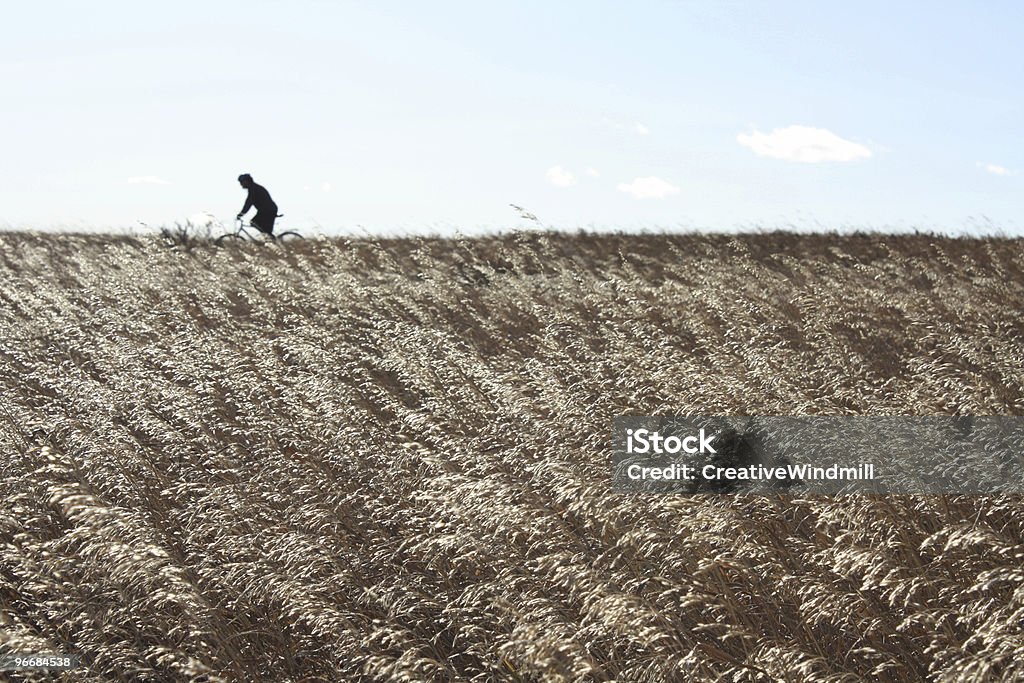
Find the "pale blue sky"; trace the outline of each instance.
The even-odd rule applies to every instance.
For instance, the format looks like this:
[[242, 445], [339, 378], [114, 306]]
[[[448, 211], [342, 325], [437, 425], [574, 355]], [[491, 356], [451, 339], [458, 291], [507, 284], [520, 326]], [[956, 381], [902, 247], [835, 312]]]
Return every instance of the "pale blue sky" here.
[[1014, 234], [1024, 232], [1024, 7], [1020, 3], [846, 2], [555, 1], [213, 2], [97, 2], [12, 3], [0, 28], [3, 158], [0, 168], [0, 225], [15, 227], [121, 227], [166, 223], [205, 211], [229, 221], [245, 198], [234, 177], [248, 171], [271, 191], [291, 227], [419, 231], [523, 226], [509, 204], [520, 204], [554, 227], [641, 228], [836, 227], [965, 229], [983, 221]]

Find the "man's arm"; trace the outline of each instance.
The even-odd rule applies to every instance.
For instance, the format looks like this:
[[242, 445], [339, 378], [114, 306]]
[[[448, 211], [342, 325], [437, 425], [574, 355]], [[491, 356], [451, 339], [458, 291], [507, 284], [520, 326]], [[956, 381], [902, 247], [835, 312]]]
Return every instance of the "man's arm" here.
[[253, 203], [253, 193], [250, 188], [247, 195], [247, 199], [241, 211], [239, 212], [238, 217], [242, 216], [252, 207]]

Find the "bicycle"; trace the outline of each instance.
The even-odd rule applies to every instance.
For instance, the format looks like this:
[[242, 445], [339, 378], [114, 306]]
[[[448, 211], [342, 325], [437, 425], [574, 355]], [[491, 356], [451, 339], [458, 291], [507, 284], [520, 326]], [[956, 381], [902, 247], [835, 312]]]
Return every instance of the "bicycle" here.
[[[236, 217], [235, 222], [235, 231], [220, 236], [215, 239], [215, 244], [220, 246], [227, 242], [244, 241], [248, 241], [257, 242], [261, 241], [257, 235], [264, 235], [272, 241], [293, 241], [297, 239], [304, 239], [302, 235], [294, 230], [289, 230], [276, 234], [270, 234], [264, 233], [254, 226], [240, 217]], [[252, 234], [248, 229], [252, 229], [256, 231], [256, 235]], [[277, 218], [283, 217], [283, 214], [278, 214]]]

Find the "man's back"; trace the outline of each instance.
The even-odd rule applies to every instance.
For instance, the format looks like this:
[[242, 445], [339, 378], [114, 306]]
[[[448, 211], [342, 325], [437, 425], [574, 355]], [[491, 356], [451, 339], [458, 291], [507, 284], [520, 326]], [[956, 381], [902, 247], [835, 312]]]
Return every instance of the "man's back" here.
[[278, 209], [277, 205], [272, 199], [268, 191], [262, 186], [253, 182], [248, 189], [248, 197], [246, 203], [246, 207], [255, 207], [258, 213], [269, 213], [276, 214]]

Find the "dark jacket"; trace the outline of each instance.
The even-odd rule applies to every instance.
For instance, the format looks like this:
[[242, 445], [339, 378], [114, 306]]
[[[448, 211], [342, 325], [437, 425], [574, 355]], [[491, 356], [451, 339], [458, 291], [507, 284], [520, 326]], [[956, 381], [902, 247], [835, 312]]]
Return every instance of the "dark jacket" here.
[[258, 214], [267, 213], [271, 215], [276, 215], [278, 210], [277, 204], [273, 201], [269, 193], [263, 186], [253, 183], [248, 189], [248, 195], [244, 206], [241, 212], [243, 214], [248, 211], [251, 207], [255, 207]]

